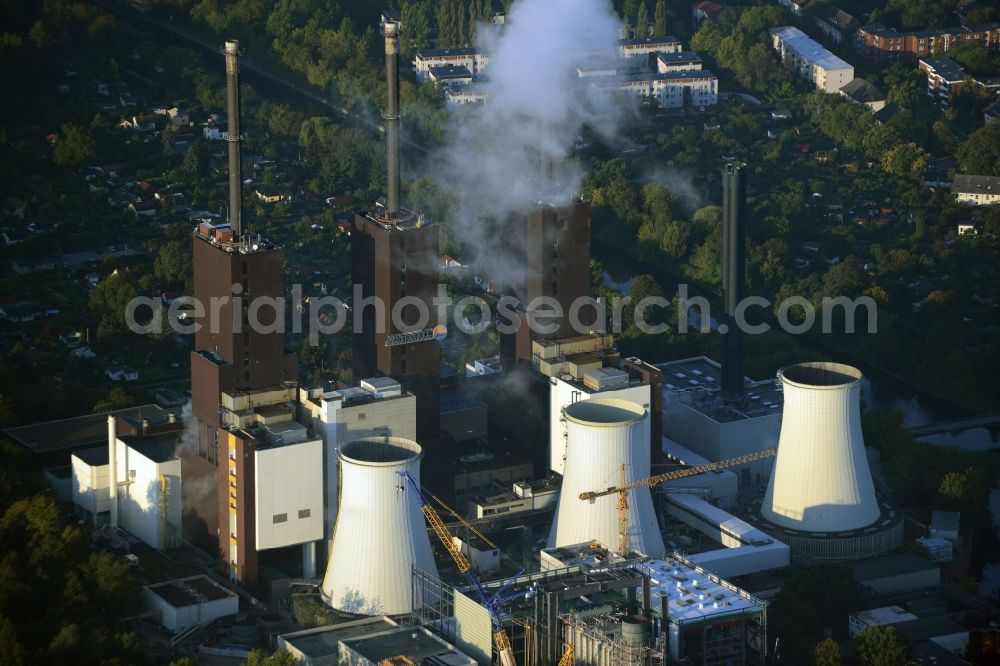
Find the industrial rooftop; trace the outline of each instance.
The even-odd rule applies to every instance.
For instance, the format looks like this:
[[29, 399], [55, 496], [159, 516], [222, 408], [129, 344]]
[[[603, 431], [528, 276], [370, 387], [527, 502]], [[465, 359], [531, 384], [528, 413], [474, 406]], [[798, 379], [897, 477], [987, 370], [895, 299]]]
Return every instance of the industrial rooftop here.
[[662, 599], [667, 599], [669, 619], [684, 623], [702, 620], [764, 607], [766, 603], [677, 556], [660, 560], [654, 560], [636, 565], [636, 570], [650, 576], [654, 609], [659, 608]]
[[107, 418], [109, 414], [131, 421], [137, 422], [142, 418], [149, 418], [152, 426], [166, 422], [168, 413], [156, 404], [147, 404], [134, 407], [103, 413], [45, 422], [12, 428], [5, 431], [7, 435], [37, 454], [87, 447], [107, 443]]
[[309, 629], [282, 635], [281, 639], [309, 658], [332, 658], [331, 665], [336, 666], [338, 653], [338, 643], [343, 640], [356, 639], [396, 628], [398, 624], [387, 617], [381, 616], [346, 623]]
[[148, 586], [147, 589], [163, 599], [176, 609], [235, 596], [235, 594], [212, 581], [205, 574], [193, 577], [174, 580]]
[[781, 413], [783, 402], [782, 387], [777, 382], [766, 380], [755, 382], [745, 377], [746, 397], [743, 403], [735, 406], [723, 404], [720, 395], [721, 367], [714, 361], [703, 356], [664, 363], [655, 365], [663, 372], [664, 400], [679, 400], [718, 422], [727, 422], [760, 417]]

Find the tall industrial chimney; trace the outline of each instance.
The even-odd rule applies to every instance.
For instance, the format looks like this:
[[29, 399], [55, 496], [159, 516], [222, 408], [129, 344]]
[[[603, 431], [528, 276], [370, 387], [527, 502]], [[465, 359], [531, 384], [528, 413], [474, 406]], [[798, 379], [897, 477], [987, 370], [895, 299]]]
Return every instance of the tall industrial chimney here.
[[240, 238], [242, 231], [242, 179], [241, 156], [240, 100], [239, 81], [239, 66], [238, 61], [241, 54], [237, 40], [227, 40], [223, 50], [226, 62], [228, 142], [229, 194], [229, 209], [231, 226], [235, 238]]
[[746, 165], [731, 163], [725, 166], [723, 172], [723, 236], [722, 295], [724, 310], [722, 325], [726, 327], [722, 335], [721, 391], [723, 399], [728, 402], [738, 402], [742, 399], [744, 390], [743, 351], [743, 341], [742, 332], [736, 322], [736, 310], [745, 295], [746, 244], [747, 226], [746, 197], [747, 182]]
[[385, 122], [387, 146], [387, 176], [386, 211], [389, 218], [394, 219], [398, 217], [400, 210], [400, 150], [399, 133], [400, 127], [399, 104], [399, 83], [398, 62], [400, 22], [384, 13], [381, 27], [385, 40], [386, 73], [387, 83], [387, 106], [383, 117]]

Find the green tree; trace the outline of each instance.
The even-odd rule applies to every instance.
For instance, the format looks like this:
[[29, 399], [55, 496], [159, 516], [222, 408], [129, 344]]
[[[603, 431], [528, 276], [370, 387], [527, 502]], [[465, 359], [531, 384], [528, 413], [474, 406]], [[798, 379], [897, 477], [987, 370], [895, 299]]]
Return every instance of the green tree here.
[[90, 293], [88, 301], [91, 310], [99, 316], [98, 337], [103, 338], [124, 332], [126, 328], [125, 314], [128, 303], [138, 295], [132, 280], [116, 275], [109, 275], [100, 282]]
[[189, 279], [192, 273], [192, 260], [190, 243], [186, 243], [179, 241], [169, 241], [161, 245], [154, 262], [154, 274], [164, 285], [184, 285]]
[[430, 43], [431, 26], [429, 4], [425, 2], [413, 1], [403, 2], [401, 13], [401, 19], [404, 29], [402, 35], [402, 44], [404, 52], [409, 54], [428, 47]]
[[108, 396], [95, 404], [92, 412], [99, 413], [122, 409], [133, 406], [136, 402], [134, 398], [127, 393], [120, 387], [116, 387], [109, 392]]
[[667, 28], [669, 13], [665, 0], [657, 0], [654, 11], [654, 35], [663, 35], [667, 34]]
[[18, 637], [16, 628], [11, 620], [4, 616], [0, 615], [0, 652], [4, 657], [4, 663], [13, 666], [21, 666], [27, 663], [27, 654]]
[[180, 169], [191, 178], [204, 178], [210, 173], [211, 163], [211, 149], [209, 143], [203, 138], [199, 136], [191, 145], [186, 152]]
[[828, 637], [821, 641], [813, 648], [812, 657], [812, 662], [813, 666], [842, 666], [843, 662], [840, 649], [838, 643], [831, 638]]
[[768, 608], [769, 637], [773, 626], [774, 637], [779, 637], [783, 655], [788, 664], [809, 664], [812, 650], [827, 628], [833, 627], [835, 638], [846, 638], [846, 623], [842, 619], [862, 604], [862, 594], [850, 568], [844, 565], [822, 564], [797, 569], [786, 578]]
[[929, 155], [924, 149], [914, 143], [897, 144], [883, 155], [881, 165], [886, 172], [901, 178], [912, 178], [920, 176], [929, 163]]
[[96, 156], [95, 144], [93, 139], [88, 132], [79, 126], [71, 123], [63, 124], [57, 137], [53, 153], [53, 160], [59, 165], [72, 167], [82, 165], [92, 160]]
[[637, 10], [636, 21], [636, 37], [643, 37], [648, 35], [649, 31], [649, 22], [648, 9], [644, 0], [640, 0]]
[[893, 626], [870, 626], [865, 628], [855, 641], [855, 645], [860, 666], [908, 666], [910, 653], [910, 646], [905, 636], [898, 633]]
[[961, 164], [962, 170], [966, 174], [1000, 176], [1000, 123], [992, 123], [973, 132], [959, 148], [956, 155]]
[[279, 650], [269, 655], [259, 650], [253, 650], [247, 659], [243, 662], [243, 666], [295, 666], [299, 663], [296, 657], [286, 650]]

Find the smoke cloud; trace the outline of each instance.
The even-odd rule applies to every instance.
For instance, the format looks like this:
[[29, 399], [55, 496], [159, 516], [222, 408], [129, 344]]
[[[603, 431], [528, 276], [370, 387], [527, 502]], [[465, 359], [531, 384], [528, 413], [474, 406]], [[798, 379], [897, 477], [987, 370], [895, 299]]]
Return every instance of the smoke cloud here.
[[692, 213], [703, 206], [702, 193], [695, 181], [693, 172], [671, 167], [657, 168], [643, 178], [643, 184], [650, 183], [663, 186], [676, 196], [687, 213]]
[[[509, 214], [528, 211], [540, 199], [556, 204], [566, 203], [578, 194], [582, 169], [567, 162], [575, 140], [585, 126], [609, 138], [616, 133], [625, 113], [620, 97], [582, 83], [575, 67], [588, 57], [617, 58], [619, 21], [607, 0], [521, 0], [513, 4], [502, 31], [483, 26], [477, 39], [477, 51], [490, 55], [482, 85], [489, 98], [484, 106], [455, 109], [446, 145], [431, 158], [441, 182], [458, 194], [459, 204], [453, 223], [463, 240], [473, 245], [482, 240], [478, 222], [484, 214], [498, 219]], [[553, 164], [554, 177], [539, 191], [542, 157]]]
[[[216, 498], [218, 481], [214, 473], [209, 467], [209, 473], [197, 474], [185, 474], [183, 481], [183, 505], [185, 509], [198, 509], [208, 503], [214, 503]], [[193, 415], [192, 403], [188, 400], [181, 409], [179, 416], [184, 426], [177, 441], [175, 452], [178, 458], [197, 458], [199, 450], [199, 438], [198, 434], [199, 420]]]

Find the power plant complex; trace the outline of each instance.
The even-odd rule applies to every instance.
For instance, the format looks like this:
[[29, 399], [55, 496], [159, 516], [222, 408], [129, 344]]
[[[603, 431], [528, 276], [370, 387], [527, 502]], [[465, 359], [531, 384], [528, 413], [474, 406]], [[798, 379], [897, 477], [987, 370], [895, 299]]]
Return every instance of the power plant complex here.
[[[434, 220], [404, 206], [400, 189], [399, 18], [387, 11], [380, 26], [385, 45], [387, 177], [385, 198], [355, 213], [350, 223], [351, 275], [363, 298], [381, 301], [383, 308], [363, 307], [352, 334], [353, 382], [306, 386], [282, 333], [250, 325], [253, 298], [285, 298], [283, 249], [248, 227], [242, 216], [238, 42], [223, 46], [228, 96], [229, 220], [197, 226], [192, 237], [195, 298], [222, 302], [218, 327], [198, 330], [191, 355], [191, 414], [155, 412], [104, 416], [94, 440], [72, 452], [73, 499], [84, 518], [160, 550], [194, 546], [217, 560], [216, 581], [177, 581], [175, 591], [149, 590], [159, 608], [176, 595], [231, 608], [226, 587], [255, 599], [312, 599], [326, 608], [334, 624], [280, 635], [275, 641], [306, 663], [501, 664], [505, 666], [637, 666], [641, 664], [765, 664], [775, 646], [767, 631], [767, 601], [745, 588], [798, 563], [873, 559], [896, 549], [903, 541], [903, 513], [876, 492], [860, 426], [861, 371], [837, 362], [800, 363], [779, 370], [776, 381], [745, 378], [738, 307], [746, 292], [747, 168], [734, 162], [723, 171], [722, 363], [701, 356], [656, 363], [622, 355], [602, 325], [582, 334], [564, 324], [547, 336], [528, 329], [529, 310], [517, 310], [521, 329], [498, 337], [499, 361], [472, 377], [443, 378], [440, 341], [444, 322], [418, 320], [416, 302], [433, 314], [439, 279], [439, 230]], [[589, 295], [590, 207], [584, 200], [552, 204], [545, 195], [547, 167], [541, 167], [537, 197], [505, 221], [504, 265], [519, 271], [490, 277], [491, 298], [512, 293], [523, 303], [550, 296], [568, 311], [575, 300]], [[390, 321], [399, 304], [404, 326]]]

